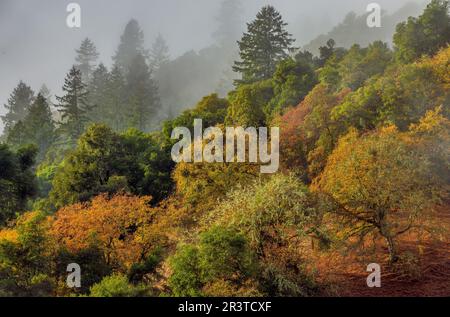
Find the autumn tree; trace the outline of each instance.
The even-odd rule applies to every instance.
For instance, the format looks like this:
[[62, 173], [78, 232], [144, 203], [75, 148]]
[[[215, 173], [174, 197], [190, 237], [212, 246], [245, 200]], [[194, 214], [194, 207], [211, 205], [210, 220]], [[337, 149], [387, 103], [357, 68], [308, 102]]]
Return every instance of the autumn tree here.
[[399, 256], [398, 237], [420, 224], [426, 216], [436, 198], [436, 184], [432, 181], [429, 161], [431, 158], [423, 155], [417, 148], [417, 140], [410, 140], [408, 135], [399, 132], [395, 127], [391, 126], [369, 134], [360, 136], [354, 129], [341, 139], [330, 157], [323, 173], [314, 183], [316, 188], [330, 195], [336, 202], [336, 212], [351, 228], [346, 233], [346, 237], [353, 236], [363, 237], [368, 234], [375, 232], [385, 239], [389, 250], [390, 263], [396, 262]]
[[60, 246], [65, 246], [70, 252], [76, 252], [96, 245], [101, 251], [103, 257], [108, 265], [125, 274], [132, 264], [143, 260], [156, 248], [164, 245], [166, 238], [163, 230], [157, 223], [158, 210], [149, 206], [150, 197], [139, 197], [127, 195], [116, 195], [110, 198], [104, 195], [95, 197], [90, 203], [80, 203], [62, 208], [55, 215], [51, 224], [50, 233]]

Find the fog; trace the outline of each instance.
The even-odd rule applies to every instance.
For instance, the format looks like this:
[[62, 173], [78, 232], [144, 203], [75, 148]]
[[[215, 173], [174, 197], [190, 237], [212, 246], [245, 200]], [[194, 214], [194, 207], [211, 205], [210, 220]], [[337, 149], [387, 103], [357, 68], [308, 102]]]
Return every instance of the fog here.
[[[8, 96], [21, 79], [37, 92], [44, 82], [53, 94], [59, 94], [65, 75], [74, 62], [75, 52], [83, 38], [88, 37], [95, 43], [100, 54], [100, 60], [107, 66], [111, 66], [111, 57], [114, 53], [125, 25], [132, 18], [138, 20], [145, 34], [146, 46], [150, 47], [156, 36], [161, 33], [169, 44], [171, 58], [175, 58], [190, 50], [198, 51], [213, 44], [214, 40], [212, 35], [217, 27], [217, 16], [222, 0], [77, 0], [82, 9], [82, 27], [78, 29], [71, 29], [66, 26], [66, 4], [76, 1], [50, 0], [0, 0], [0, 114], [4, 113], [3, 104], [7, 102]], [[297, 40], [296, 46], [303, 46], [320, 34], [327, 33], [342, 20], [350, 10], [360, 14], [365, 13], [366, 5], [375, 1], [353, 0], [242, 0], [242, 30], [245, 26], [245, 22], [250, 22], [263, 5], [272, 4], [282, 13], [290, 31]], [[406, 0], [377, 0], [384, 11], [394, 12], [410, 1]], [[415, 0], [422, 5], [423, 1]]]

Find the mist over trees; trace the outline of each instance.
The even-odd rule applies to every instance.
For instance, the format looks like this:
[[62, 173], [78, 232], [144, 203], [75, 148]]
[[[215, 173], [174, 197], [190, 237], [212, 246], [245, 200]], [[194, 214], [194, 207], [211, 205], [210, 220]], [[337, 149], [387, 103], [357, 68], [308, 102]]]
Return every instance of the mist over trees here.
[[[343, 44], [339, 31], [358, 27], [361, 17], [351, 18], [334, 30], [337, 39], [329, 38], [313, 52], [296, 47], [288, 25], [274, 5], [262, 6], [241, 30], [235, 24], [241, 20], [241, 1], [224, 0], [219, 11], [215, 43], [198, 52], [190, 51], [173, 59], [170, 46], [161, 34], [148, 47], [140, 23], [133, 18], [124, 27], [111, 63], [101, 59], [95, 42], [86, 37], [76, 49], [72, 67], [68, 67], [61, 93], [52, 102], [52, 94], [44, 85], [37, 94], [22, 80], [12, 92], [2, 119], [7, 127], [0, 148], [0, 296], [249, 296], [340, 296], [348, 291], [361, 292], [359, 285], [367, 268], [357, 271], [361, 263], [381, 263], [386, 273], [383, 282], [402, 286], [401, 291], [426, 282], [426, 293], [448, 295], [448, 206], [450, 172], [449, 1], [431, 0], [420, 16], [398, 23], [391, 46], [377, 37], [367, 44], [359, 44], [361, 32], [347, 33]], [[248, 162], [174, 162], [170, 152], [177, 141], [171, 138], [174, 127], [186, 127], [192, 132], [194, 119], [202, 119], [204, 124], [222, 133], [228, 127], [280, 127], [280, 168], [275, 174], [260, 174], [263, 158]], [[84, 286], [72, 289], [66, 284], [68, 263], [82, 264]], [[430, 291], [429, 276], [435, 272], [433, 284]], [[188, 146], [210, 147], [192, 142]]]

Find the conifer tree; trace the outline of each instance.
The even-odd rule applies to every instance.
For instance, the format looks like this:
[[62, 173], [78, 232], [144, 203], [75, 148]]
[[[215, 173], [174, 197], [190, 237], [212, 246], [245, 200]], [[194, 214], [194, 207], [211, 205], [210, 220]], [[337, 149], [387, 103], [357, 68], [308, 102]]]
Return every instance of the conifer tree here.
[[235, 82], [238, 83], [251, 83], [257, 81], [271, 78], [279, 61], [285, 59], [293, 49], [292, 45], [294, 40], [285, 28], [287, 24], [283, 22], [282, 17], [278, 11], [272, 6], [264, 6], [257, 15], [256, 20], [248, 24], [248, 30], [238, 42], [240, 51], [240, 55], [241, 61], [236, 61], [233, 70], [242, 74], [242, 79]]
[[34, 99], [34, 93], [32, 89], [27, 85], [21, 81], [11, 94], [7, 104], [3, 105], [7, 111], [5, 115], [1, 117], [3, 122], [5, 126], [5, 134], [8, 134], [15, 124], [24, 119]]
[[168, 62], [170, 58], [169, 53], [169, 48], [165, 40], [161, 34], [159, 34], [152, 46], [152, 47], [150, 51], [150, 67], [152, 71], [156, 71], [160, 69], [161, 66]]
[[89, 92], [89, 103], [95, 106], [92, 111], [89, 115], [91, 121], [100, 123], [106, 123], [106, 115], [108, 105], [107, 94], [107, 89], [109, 81], [109, 73], [107, 68], [101, 63], [94, 71], [88, 88]]
[[147, 56], [148, 52], [144, 48], [144, 34], [136, 20], [132, 19], [126, 26], [124, 32], [121, 37], [119, 46], [113, 58], [114, 63], [120, 70], [125, 76], [128, 72], [130, 67], [135, 58], [139, 55]]
[[151, 71], [146, 63], [144, 56], [139, 54], [133, 61], [130, 67], [127, 78], [127, 99], [129, 108], [127, 112], [128, 120], [128, 127], [133, 127], [143, 131], [147, 131], [150, 129], [152, 122], [152, 116], [156, 115], [160, 105], [158, 90], [157, 86], [153, 80], [151, 75]]
[[122, 131], [126, 129], [126, 112], [127, 108], [125, 107], [126, 101], [125, 87], [126, 83], [125, 79], [120, 70], [116, 65], [110, 72], [109, 79], [107, 87], [107, 108], [105, 114], [106, 122], [116, 131]]
[[94, 108], [88, 104], [88, 92], [86, 88], [86, 84], [83, 83], [81, 73], [74, 65], [67, 76], [63, 88], [64, 96], [55, 98], [60, 103], [56, 105], [61, 115], [62, 122], [60, 122], [60, 131], [68, 138], [71, 145], [74, 145], [79, 136], [83, 133], [84, 129], [89, 121], [88, 113]]
[[95, 45], [88, 37], [82, 41], [80, 48], [76, 50], [77, 55], [76, 60], [77, 64], [76, 67], [80, 70], [82, 75], [82, 79], [84, 83], [88, 83], [94, 70], [96, 66], [96, 62], [99, 56]]

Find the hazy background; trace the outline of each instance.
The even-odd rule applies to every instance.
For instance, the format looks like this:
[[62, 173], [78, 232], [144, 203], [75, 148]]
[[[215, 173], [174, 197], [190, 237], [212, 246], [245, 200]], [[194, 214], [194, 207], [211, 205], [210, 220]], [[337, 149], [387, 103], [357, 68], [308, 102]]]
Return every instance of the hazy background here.
[[[145, 33], [146, 45], [149, 49], [158, 32], [162, 34], [169, 45], [171, 58], [174, 59], [191, 50], [199, 51], [215, 43], [212, 35], [218, 26], [217, 16], [222, 0], [83, 0], [75, 1], [53, 0], [0, 0], [0, 114], [5, 114], [3, 105], [18, 82], [22, 80], [32, 87], [36, 93], [44, 82], [53, 94], [59, 94], [65, 75], [74, 62], [75, 52], [83, 38], [88, 37], [92, 39], [101, 55], [99, 60], [109, 67], [126, 23], [132, 18], [137, 19]], [[251, 21], [262, 6], [268, 4], [274, 5], [282, 14], [285, 21], [289, 23], [289, 30], [297, 40], [296, 46], [301, 47], [321, 34], [326, 34], [339, 24], [350, 10], [363, 15], [368, 4], [375, 1], [355, 0], [273, 0], [269, 1], [257, 0], [242, 0], [242, 18], [243, 22], [241, 28], [245, 28], [245, 22]], [[66, 26], [66, 5], [71, 2], [80, 3], [82, 10], [82, 29], [71, 29]], [[421, 9], [426, 2], [419, 0], [377, 0], [383, 9], [391, 14], [409, 2], [415, 2]], [[199, 97], [194, 92], [187, 104]]]

